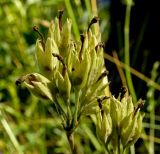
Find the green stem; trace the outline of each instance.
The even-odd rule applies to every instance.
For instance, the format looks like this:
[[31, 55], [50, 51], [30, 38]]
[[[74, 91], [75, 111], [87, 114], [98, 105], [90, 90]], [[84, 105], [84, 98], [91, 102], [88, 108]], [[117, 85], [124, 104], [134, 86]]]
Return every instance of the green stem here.
[[78, 112], [80, 105], [79, 107], [80, 104], [79, 103], [80, 91], [79, 90], [77, 91], [76, 89], [75, 94], [75, 99], [76, 103], [75, 101], [75, 107], [74, 120], [74, 127], [76, 127], [78, 120], [77, 122], [78, 118], [77, 120], [78, 116]]
[[[155, 126], [155, 118], [156, 120], [155, 113], [155, 109], [156, 105], [155, 98], [155, 88], [151, 87], [150, 88], [148, 91], [148, 95], [147, 93], [148, 98], [148, 102], [150, 102], [150, 104], [148, 108], [149, 108], [150, 114], [150, 130], [149, 135], [150, 133], [149, 142], [149, 154], [150, 154], [154, 153], [155, 149], [154, 140], [152, 139], [155, 135], [155, 131], [154, 127], [151, 126]], [[154, 82], [155, 81], [159, 74], [158, 69], [160, 67], [160, 63], [159, 62], [155, 62], [153, 66], [153, 68], [151, 72], [151, 78]]]
[[87, 9], [87, 12], [90, 19], [91, 17], [92, 12], [91, 9], [91, 5], [89, 0], [85, 0], [85, 5]]
[[[150, 136], [149, 141], [149, 154], [153, 154], [155, 150], [154, 149], [154, 141], [152, 139], [155, 135], [155, 131], [153, 127], [150, 127], [150, 133], [149, 131]], [[150, 126], [153, 125], [154, 127], [155, 123], [155, 102], [153, 99], [149, 102], [152, 103], [152, 110], [150, 112]]]
[[120, 136], [117, 134], [118, 135], [114, 138], [114, 142], [112, 143], [113, 145], [113, 154], [124, 154], [124, 150], [122, 145], [121, 142]]
[[73, 31], [77, 40], [78, 38], [79, 40], [80, 36], [79, 31], [76, 21], [73, 11], [72, 7], [71, 6], [70, 0], [65, 0], [66, 9], [67, 9], [69, 15], [72, 20], [73, 26]]
[[79, 18], [82, 16], [83, 12], [82, 3], [81, 5], [81, 0], [74, 0], [74, 2], [76, 6]]
[[68, 141], [70, 146], [71, 152], [71, 154], [74, 154], [74, 141], [73, 132], [67, 131], [66, 132]]
[[118, 154], [121, 154], [121, 150], [120, 143], [120, 138], [118, 136]]
[[[93, 17], [96, 16], [98, 17], [97, 2], [96, 0], [91, 0], [91, 5]], [[98, 35], [100, 30], [98, 29], [100, 29], [99, 24], [99, 22], [98, 22], [93, 25], [93, 26], [95, 34]]]
[[[130, 59], [129, 44], [129, 30], [130, 20], [131, 8], [131, 4], [128, 4], [126, 7], [126, 14], [125, 18], [124, 33], [124, 46], [125, 60], [125, 64], [128, 66], [130, 66]], [[131, 75], [130, 71], [126, 69], [125, 71], [126, 75], [126, 78], [128, 85], [129, 90], [133, 98], [133, 100], [135, 103], [137, 99], [136, 96], [133, 84]]]
[[[74, 151], [74, 140], [73, 133], [75, 129], [77, 126], [78, 122], [77, 115], [78, 115], [79, 103], [80, 92], [79, 90], [75, 90], [75, 108], [74, 112], [72, 116], [73, 116], [72, 121], [71, 123], [68, 123], [67, 127], [68, 129], [66, 131], [67, 138], [70, 145], [71, 150], [72, 154], [76, 153]], [[68, 108], [68, 114], [71, 114], [71, 111], [69, 107]]]
[[131, 147], [130, 145], [130, 152], [131, 154], [135, 154], [135, 148], [133, 144]]
[[88, 126], [84, 123], [83, 123], [81, 127], [82, 127], [83, 130], [89, 138], [93, 145], [97, 151], [102, 151], [102, 147], [99, 143], [97, 139], [94, 135], [93, 133]]

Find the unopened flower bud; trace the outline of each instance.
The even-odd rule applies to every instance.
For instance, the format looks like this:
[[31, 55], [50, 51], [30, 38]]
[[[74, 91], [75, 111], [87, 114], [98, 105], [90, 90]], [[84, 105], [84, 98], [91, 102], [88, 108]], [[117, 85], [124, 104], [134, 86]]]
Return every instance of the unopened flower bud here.
[[71, 22], [68, 18], [63, 26], [62, 32], [61, 35], [61, 51], [62, 53], [67, 51], [64, 50], [66, 50], [70, 43], [71, 39]]
[[63, 77], [59, 71], [58, 71], [55, 73], [56, 85], [59, 91], [63, 98], [64, 97], [67, 101], [70, 97], [71, 85], [67, 71]]
[[111, 98], [110, 107], [110, 112], [112, 120], [114, 127], [119, 127], [122, 117], [121, 118], [122, 114], [122, 106], [121, 102], [116, 99], [113, 97]]
[[90, 67], [90, 56], [88, 52], [85, 52], [83, 55], [83, 59], [80, 61], [76, 55], [77, 54], [73, 55], [76, 57], [74, 57], [72, 66], [73, 68], [71, 75], [71, 79], [73, 86], [77, 87], [79, 89], [84, 88], [82, 87], [86, 86], [87, 81], [88, 77], [88, 75]]
[[130, 145], [135, 143], [140, 136], [142, 128], [142, 114], [141, 116], [139, 110], [134, 117], [133, 114], [134, 113], [132, 113], [123, 119], [120, 125], [121, 130], [120, 132], [121, 140], [124, 148], [125, 147], [130, 146]]
[[38, 39], [36, 46], [36, 56], [38, 64], [40, 71], [48, 77], [51, 78], [53, 74], [52, 73], [53, 69], [58, 65], [58, 63], [57, 59], [52, 56], [52, 52], [58, 53], [59, 52], [55, 42], [54, 41], [54, 40], [49, 37], [46, 42], [45, 47], [45, 51], [43, 51], [41, 44]]
[[97, 113], [97, 123], [96, 127], [97, 125], [96, 131], [99, 138], [103, 143], [106, 143], [109, 136], [111, 135], [112, 131], [112, 122], [109, 112], [108, 114], [103, 111], [99, 111], [101, 112]]
[[23, 76], [16, 81], [19, 81], [20, 83], [24, 83], [27, 88], [35, 95], [40, 98], [44, 99], [48, 99], [52, 101], [53, 101], [53, 97], [52, 94], [53, 90], [50, 88], [54, 88], [51, 86], [53, 86], [50, 80], [49, 80], [43, 76], [37, 73], [30, 73], [32, 74], [28, 74], [24, 76]]
[[59, 25], [59, 21], [58, 18], [55, 18], [54, 23], [54, 29], [53, 36], [56, 43], [59, 48], [60, 45], [61, 37]]

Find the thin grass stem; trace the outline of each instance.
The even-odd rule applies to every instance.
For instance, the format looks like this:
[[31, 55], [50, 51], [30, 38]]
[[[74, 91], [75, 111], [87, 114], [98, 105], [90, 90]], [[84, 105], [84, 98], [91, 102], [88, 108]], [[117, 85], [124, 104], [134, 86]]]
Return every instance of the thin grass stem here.
[[147, 77], [143, 74], [139, 72], [133, 68], [127, 65], [113, 57], [106, 53], [104, 53], [104, 58], [108, 60], [113, 63], [117, 63], [115, 64], [118, 65], [126, 70], [130, 71], [131, 73], [137, 77], [145, 82], [150, 86], [155, 88], [155, 89], [160, 91], [160, 85], [151, 79]]
[[[125, 55], [124, 60], [126, 65], [130, 66], [130, 56], [129, 41], [130, 43], [129, 38], [129, 31], [130, 27], [129, 29], [130, 22], [131, 6], [131, 4], [127, 4], [126, 7], [126, 14], [125, 18], [124, 33], [124, 51]], [[136, 95], [133, 84], [131, 75], [130, 71], [126, 69], [125, 71], [126, 75], [126, 78], [129, 90], [133, 98], [133, 102], [136, 102], [137, 100]]]
[[79, 40], [80, 36], [78, 26], [76, 21], [74, 13], [71, 5], [70, 0], [65, 0], [66, 9], [67, 9], [69, 15], [72, 20], [73, 26], [73, 31], [77, 40], [78, 38]]
[[6, 120], [2, 114], [1, 110], [0, 113], [0, 121], [4, 129], [8, 135], [10, 139], [10, 140], [18, 153], [19, 154], [23, 154], [23, 153], [17, 140], [11, 128]]
[[[91, 0], [91, 3], [92, 13], [94, 17], [96, 16], [97, 18], [98, 16], [97, 4], [96, 0]], [[98, 29], [100, 29], [99, 26], [99, 22], [98, 22], [96, 23], [95, 23], [93, 27], [94, 27], [94, 31], [97, 36], [100, 30]]]

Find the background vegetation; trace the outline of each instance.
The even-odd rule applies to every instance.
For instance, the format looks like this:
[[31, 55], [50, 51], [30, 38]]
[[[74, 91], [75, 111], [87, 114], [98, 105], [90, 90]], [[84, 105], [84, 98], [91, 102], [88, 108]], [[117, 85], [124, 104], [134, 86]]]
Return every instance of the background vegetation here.
[[[111, 81], [111, 91], [117, 95], [121, 86], [127, 84], [129, 79], [129, 85], [133, 83], [134, 84], [128, 87], [135, 100], [142, 96], [146, 101], [143, 111], [145, 113], [144, 124], [144, 129], [140, 138], [134, 147], [131, 148], [131, 153], [147, 153], [151, 154], [156, 153], [160, 153], [160, 115], [158, 115], [160, 108], [160, 76], [159, 69], [160, 62], [151, 60], [147, 53], [152, 53], [152, 50], [146, 51], [140, 46], [142, 42], [145, 31], [144, 25], [138, 25], [142, 28], [139, 32], [139, 37], [132, 40], [124, 40], [125, 36], [123, 29], [127, 25], [126, 18], [130, 24], [130, 19], [125, 16], [132, 14], [130, 13], [132, 12], [123, 13], [123, 19], [118, 26], [119, 34], [113, 37], [117, 39], [111, 39], [114, 31], [113, 22], [114, 17], [112, 13], [112, 1], [97, 1], [97, 6], [95, 0], [72, 0], [1, 0], [0, 3], [0, 153], [11, 154], [17, 153], [34, 154], [69, 153], [69, 146], [59, 118], [56, 113], [53, 106], [50, 102], [39, 100], [28, 92], [30, 91], [23, 87], [16, 87], [15, 82], [20, 75], [36, 71], [35, 65], [34, 48], [37, 35], [33, 32], [32, 27], [35, 25], [39, 26], [44, 35], [47, 34], [47, 29], [51, 20], [58, 14], [58, 10], [64, 8], [64, 20], [68, 17], [72, 18], [73, 28], [73, 33], [77, 39], [80, 33], [87, 29], [87, 26], [91, 18], [98, 13], [100, 19], [100, 29], [102, 33], [102, 39], [106, 44], [105, 59], [106, 57], [106, 66], [110, 73], [109, 78]], [[97, 154], [103, 153], [103, 148], [96, 137], [95, 128], [90, 118], [88, 116], [77, 130], [75, 134], [75, 144], [77, 153], [82, 154], [88, 154], [92, 153]], [[138, 71], [132, 68], [130, 70], [130, 63], [127, 59], [131, 59], [131, 66], [137, 68]], [[131, 71], [134, 76], [133, 81], [130, 76], [126, 75]], [[139, 59], [139, 53], [141, 56], [141, 63], [136, 65]], [[134, 24], [132, 21], [131, 25], [127, 27], [134, 29]], [[123, 11], [125, 12], [128, 5], [123, 5]], [[125, 54], [125, 52], [132, 51], [130, 55]], [[114, 40], [118, 47], [113, 47]], [[135, 6], [131, 6], [134, 8], [138, 5], [135, 1]], [[148, 67], [149, 62], [152, 67]], [[133, 31], [131, 31], [132, 36]], [[148, 77], [144, 74], [146, 73]]]

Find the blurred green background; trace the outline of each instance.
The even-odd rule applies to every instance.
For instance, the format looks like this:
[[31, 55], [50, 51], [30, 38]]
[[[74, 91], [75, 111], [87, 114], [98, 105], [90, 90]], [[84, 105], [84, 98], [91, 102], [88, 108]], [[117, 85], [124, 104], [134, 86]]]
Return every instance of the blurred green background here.
[[[112, 10], [113, 3], [116, 5], [115, 1], [103, 0], [97, 1], [97, 5], [95, 6], [97, 0], [24, 0], [0, 0], [0, 153], [9, 154], [25, 153], [26, 154], [69, 154], [69, 147], [66, 136], [59, 118], [56, 113], [54, 105], [47, 101], [39, 100], [35, 97], [24, 87], [16, 87], [15, 82], [18, 77], [26, 73], [36, 72], [37, 68], [34, 53], [35, 43], [38, 36], [33, 32], [32, 27], [36, 25], [40, 27], [40, 31], [46, 36], [49, 22], [55, 18], [58, 14], [58, 9], [64, 9], [65, 11], [63, 19], [64, 21], [67, 17], [71, 18], [73, 25], [73, 34], [77, 39], [81, 33], [87, 29], [89, 21], [90, 21], [94, 14], [94, 10], [97, 9], [100, 20], [100, 30], [102, 33], [102, 41], [107, 45], [105, 53], [112, 55], [113, 50], [117, 50], [116, 52], [120, 61], [124, 62], [123, 45], [123, 35], [114, 35], [115, 40], [111, 38], [114, 30], [113, 23], [114, 18]], [[135, 74], [135, 81], [133, 81], [137, 98], [143, 97], [146, 101], [143, 112], [145, 112], [144, 125], [144, 129], [141, 137], [135, 145], [136, 148], [132, 147], [131, 153], [138, 153], [142, 154], [147, 153], [151, 154], [160, 152], [159, 145], [160, 147], [160, 115], [158, 115], [160, 108], [160, 85], [160, 72], [159, 74], [160, 62], [155, 60], [151, 63], [152, 67], [147, 68], [148, 64], [150, 61], [147, 56], [144, 56], [140, 67], [133, 65], [132, 67], [138, 68], [138, 71], [144, 73], [139, 75], [136, 71]], [[90, 118], [87, 117], [76, 131], [75, 136], [75, 145], [77, 154], [99, 154], [103, 153], [103, 148], [96, 138], [95, 127]], [[111, 81], [111, 91], [116, 94], [122, 85], [121, 78], [114, 63], [112, 57], [106, 58], [106, 66], [110, 73], [109, 78]], [[138, 51], [142, 42], [140, 38], [134, 40]], [[124, 19], [119, 23], [120, 34], [123, 34]], [[119, 40], [119, 48], [113, 47], [114, 41]], [[136, 51], [135, 61], [138, 60], [139, 53]], [[143, 38], [143, 25], [139, 25], [141, 28], [142, 36]], [[136, 85], [137, 82], [142, 83], [142, 86]], [[150, 79], [146, 79], [145, 70], [147, 75]], [[131, 51], [133, 50], [132, 41], [131, 42]], [[126, 10], [121, 1], [123, 8], [122, 10]], [[136, 2], [133, 8], [138, 5]], [[125, 13], [121, 13], [124, 17], [125, 17]], [[154, 81], [154, 84], [148, 84]], [[132, 22], [131, 27], [135, 24]], [[117, 10], [117, 14], [121, 10]], [[118, 68], [123, 71], [121, 67]]]

